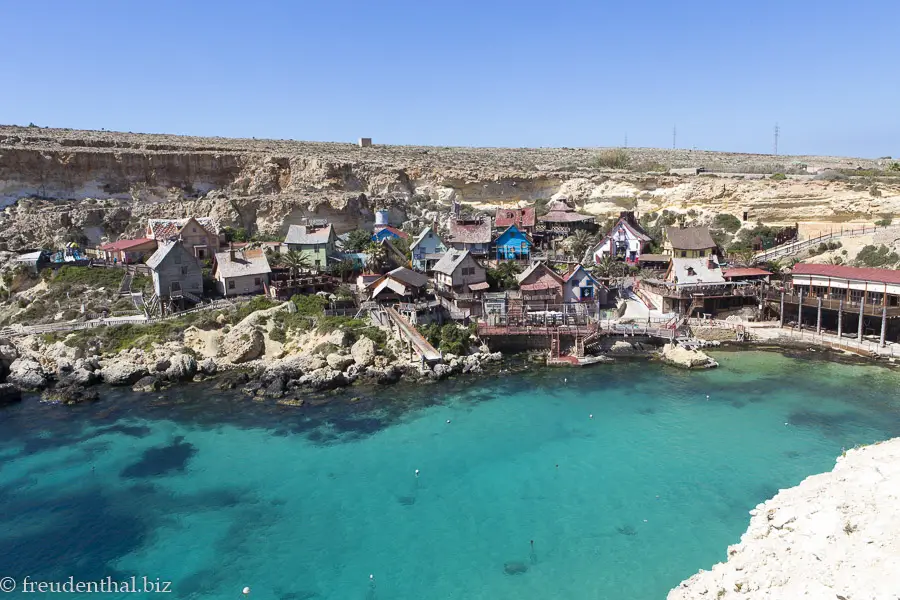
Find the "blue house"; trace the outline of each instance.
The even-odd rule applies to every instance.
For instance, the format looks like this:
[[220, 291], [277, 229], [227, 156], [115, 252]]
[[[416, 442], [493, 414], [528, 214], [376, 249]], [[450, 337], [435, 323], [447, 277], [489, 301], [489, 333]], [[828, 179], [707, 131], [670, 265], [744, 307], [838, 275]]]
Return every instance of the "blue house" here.
[[371, 240], [379, 243], [386, 239], [408, 239], [409, 235], [402, 231], [390, 226], [385, 226], [378, 229], [372, 236]]
[[417, 236], [410, 246], [413, 268], [422, 271], [430, 271], [433, 266], [437, 263], [448, 249], [442, 240], [429, 225]]
[[495, 241], [495, 254], [497, 260], [510, 260], [529, 259], [533, 243], [530, 237], [525, 233], [519, 230], [515, 225], [511, 225], [504, 231], [499, 236]]

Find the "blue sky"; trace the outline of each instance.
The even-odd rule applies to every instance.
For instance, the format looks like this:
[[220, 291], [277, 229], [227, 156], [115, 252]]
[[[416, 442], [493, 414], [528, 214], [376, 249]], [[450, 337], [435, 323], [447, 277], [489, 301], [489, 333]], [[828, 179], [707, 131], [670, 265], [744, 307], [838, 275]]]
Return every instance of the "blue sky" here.
[[623, 145], [670, 147], [676, 125], [678, 147], [770, 153], [775, 123], [781, 125], [779, 152], [868, 156], [900, 155], [900, 13], [894, 0], [861, 0], [851, 3], [828, 0], [603, 1], [514, 2], [362, 1], [106, 1], [65, 2], [0, 0], [5, 58], [0, 64], [0, 123], [147, 132], [339, 141], [370, 135], [378, 143], [497, 146], [596, 146]]

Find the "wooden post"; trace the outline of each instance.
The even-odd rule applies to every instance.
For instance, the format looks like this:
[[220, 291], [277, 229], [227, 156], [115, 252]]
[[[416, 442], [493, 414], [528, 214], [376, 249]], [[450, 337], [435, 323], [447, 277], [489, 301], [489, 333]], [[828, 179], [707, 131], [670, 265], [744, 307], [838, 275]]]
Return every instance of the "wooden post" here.
[[820, 295], [817, 299], [817, 321], [816, 330], [817, 334], [821, 334], [821, 329], [822, 307], [822, 298]]
[[785, 294], [783, 290], [781, 293], [780, 303], [779, 322], [779, 327], [783, 327], [784, 323], [784, 312]]
[[884, 305], [882, 308], [882, 318], [880, 338], [880, 346], [885, 348], [886, 328], [886, 322], [887, 324], [886, 315], [886, 308]]
[[838, 320], [837, 329], [837, 333], [839, 340], [842, 336], [842, 319], [843, 299], [841, 299], [839, 303]]
[[863, 333], [864, 313], [865, 301], [860, 301], [860, 307], [857, 337], [858, 341], [862, 342]]
[[802, 332], [802, 312], [803, 292], [802, 287], [799, 291], [798, 300], [798, 330]]

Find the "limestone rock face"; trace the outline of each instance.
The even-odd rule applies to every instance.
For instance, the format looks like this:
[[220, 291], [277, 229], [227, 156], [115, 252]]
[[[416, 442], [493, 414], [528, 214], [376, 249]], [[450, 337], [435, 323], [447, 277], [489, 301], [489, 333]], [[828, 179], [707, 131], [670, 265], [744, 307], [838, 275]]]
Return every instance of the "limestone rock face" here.
[[337, 329], [329, 334], [326, 339], [326, 342], [330, 343], [342, 348], [349, 346], [350, 336], [348, 332], [341, 329]]
[[376, 352], [376, 348], [374, 342], [370, 339], [366, 337], [362, 337], [354, 343], [351, 349], [351, 354], [356, 364], [362, 367], [366, 367], [374, 363]]
[[839, 459], [833, 471], [809, 477], [795, 487], [781, 491], [774, 497], [750, 511], [750, 524], [739, 543], [728, 548], [727, 562], [717, 564], [709, 571], [701, 571], [668, 593], [668, 600], [748, 600], [841, 599], [892, 600], [897, 598], [897, 575], [900, 571], [900, 444], [900, 437], [889, 441], [849, 451]]
[[188, 354], [180, 353], [171, 357], [169, 367], [165, 370], [165, 374], [168, 378], [178, 380], [186, 380], [192, 378], [197, 370], [197, 364], [194, 358]]
[[214, 359], [210, 358], [206, 358], [200, 362], [198, 366], [201, 372], [206, 375], [212, 375], [216, 373], [218, 369], [218, 366]]
[[254, 360], [260, 357], [265, 350], [263, 333], [253, 326], [239, 324], [225, 335], [222, 342], [221, 350], [225, 360], [234, 364], [238, 364]]
[[315, 370], [303, 376], [299, 379], [299, 383], [315, 390], [321, 390], [334, 388], [344, 384], [344, 376], [340, 371], [326, 367]]
[[21, 400], [21, 391], [16, 386], [11, 383], [2, 383], [0, 386], [0, 405], [15, 403]]
[[667, 344], [662, 349], [661, 356], [664, 361], [675, 366], [691, 369], [700, 369], [717, 367], [718, 363], [713, 359], [704, 353], [698, 350], [692, 350], [673, 344]]
[[22, 389], [39, 389], [48, 385], [49, 381], [41, 366], [37, 361], [25, 358], [18, 358], [12, 362], [7, 380]]
[[148, 370], [142, 365], [123, 359], [113, 359], [105, 364], [101, 370], [101, 377], [107, 384], [114, 385], [131, 385], [135, 383], [140, 379], [148, 374]]
[[330, 368], [340, 371], [344, 371], [349, 366], [354, 363], [354, 358], [351, 356], [333, 353], [326, 356], [326, 362]]

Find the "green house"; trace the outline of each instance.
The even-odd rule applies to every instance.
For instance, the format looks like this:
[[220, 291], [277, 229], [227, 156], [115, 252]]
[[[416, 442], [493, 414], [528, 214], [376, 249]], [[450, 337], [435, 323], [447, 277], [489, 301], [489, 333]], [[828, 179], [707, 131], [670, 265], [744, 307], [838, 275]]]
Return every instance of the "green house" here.
[[335, 246], [336, 236], [331, 223], [321, 227], [317, 227], [306, 225], [290, 225], [284, 242], [283, 251], [287, 252], [295, 250], [307, 257], [311, 266], [321, 271], [327, 266], [328, 258], [335, 253]]

